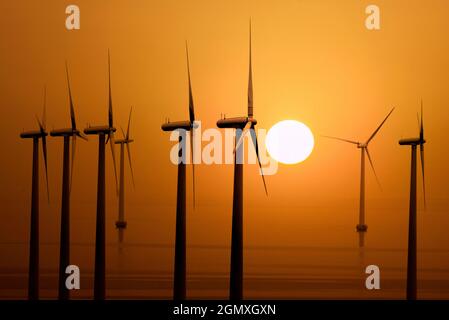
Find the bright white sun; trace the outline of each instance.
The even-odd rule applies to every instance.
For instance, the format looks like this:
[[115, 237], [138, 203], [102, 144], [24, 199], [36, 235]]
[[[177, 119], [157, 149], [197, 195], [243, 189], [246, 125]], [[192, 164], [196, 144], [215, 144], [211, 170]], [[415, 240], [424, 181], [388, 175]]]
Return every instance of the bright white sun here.
[[270, 156], [279, 162], [286, 164], [295, 164], [303, 161], [308, 158], [312, 151], [314, 146], [314, 138], [310, 129], [302, 123], [294, 120], [285, 120], [277, 123], [272, 127], [270, 129], [267, 134], [265, 143]]

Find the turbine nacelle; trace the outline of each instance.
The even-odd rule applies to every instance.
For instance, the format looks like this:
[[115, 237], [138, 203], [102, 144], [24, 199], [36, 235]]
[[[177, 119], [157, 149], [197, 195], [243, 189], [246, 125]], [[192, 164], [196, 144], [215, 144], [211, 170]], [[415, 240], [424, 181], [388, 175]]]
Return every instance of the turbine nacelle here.
[[418, 145], [422, 145], [426, 143], [426, 140], [418, 137], [419, 138], [411, 138], [403, 139], [399, 140], [399, 145], [412, 145], [416, 146]]
[[120, 140], [115, 140], [115, 142], [113, 143], [118, 144], [126, 144], [134, 142], [134, 140], [132, 139], [118, 139]]
[[66, 128], [62, 129], [56, 129], [51, 131], [50, 134], [52, 137], [63, 136], [77, 136], [81, 135], [81, 132], [78, 130], [74, 130], [71, 128]]
[[40, 138], [46, 136], [48, 136], [48, 133], [44, 131], [36, 130], [32, 130], [34, 131], [30, 131], [22, 132], [20, 135], [21, 138]]
[[85, 129], [84, 128], [84, 133], [87, 135], [104, 134], [108, 134], [116, 132], [116, 128], [108, 126], [93, 126]]
[[367, 148], [368, 147], [368, 143], [362, 143], [358, 142], [357, 147], [358, 148]]
[[197, 128], [198, 126], [190, 121], [186, 120], [188, 121], [182, 121], [170, 122], [164, 123], [161, 127], [162, 130], [165, 131], [173, 131], [181, 129], [188, 131], [189, 131], [193, 128]]
[[256, 125], [258, 121], [254, 118], [250, 117], [236, 117], [234, 118], [229, 118], [221, 119], [217, 121], [217, 127], [222, 128], [227, 128], [242, 129], [249, 123], [251, 123], [251, 125]]

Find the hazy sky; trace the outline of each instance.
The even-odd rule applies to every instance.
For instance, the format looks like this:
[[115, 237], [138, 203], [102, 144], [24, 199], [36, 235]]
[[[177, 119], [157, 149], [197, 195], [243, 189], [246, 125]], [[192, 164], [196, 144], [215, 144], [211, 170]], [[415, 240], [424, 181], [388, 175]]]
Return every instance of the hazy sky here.
[[[160, 128], [166, 117], [175, 120], [188, 120], [188, 97], [184, 42], [189, 42], [191, 73], [196, 113], [205, 128], [215, 127], [221, 113], [231, 116], [245, 115], [246, 109], [248, 54], [248, 19], [252, 18], [253, 46], [254, 111], [260, 128], [268, 129], [280, 120], [293, 119], [306, 123], [315, 135], [315, 148], [309, 159], [298, 165], [280, 165], [277, 175], [267, 177], [269, 196], [265, 195], [256, 165], [245, 166], [245, 242], [252, 245], [337, 245], [354, 245], [358, 210], [360, 152], [354, 146], [322, 138], [324, 134], [359, 140], [366, 139], [393, 106], [397, 108], [372, 143], [370, 149], [382, 186], [381, 191], [367, 165], [367, 216], [369, 245], [385, 247], [404, 247], [406, 243], [407, 214], [410, 168], [410, 149], [398, 146], [398, 139], [418, 135], [416, 115], [423, 98], [425, 119], [428, 213], [419, 213], [419, 246], [449, 249], [446, 230], [449, 225], [448, 207], [449, 155], [445, 147], [449, 112], [449, 43], [447, 39], [449, 5], [446, 0], [418, 1], [325, 1], [297, 0], [219, 1], [215, 0], [173, 1], [21, 1], [0, 2], [0, 131], [3, 151], [0, 160], [0, 202], [5, 207], [1, 211], [0, 242], [27, 242], [28, 236], [31, 178], [31, 141], [19, 139], [20, 131], [37, 128], [35, 114], [41, 114], [43, 85], [47, 86], [47, 129], [68, 127], [70, 123], [64, 65], [66, 59], [69, 65], [78, 125], [107, 123], [107, 49], [111, 51], [113, 104], [116, 125], [125, 127], [130, 106], [134, 106], [131, 133], [136, 142], [132, 146], [136, 184], [134, 191], [129, 178], [126, 184], [130, 239], [144, 243], [173, 243], [176, 191], [176, 168], [169, 160], [169, 152], [173, 144]], [[197, 210], [191, 208], [191, 171], [188, 167], [188, 243], [228, 245], [230, 239], [233, 169], [231, 165], [200, 165], [196, 167]], [[89, 142], [78, 141], [72, 196], [72, 241], [93, 242], [94, 236], [98, 141], [93, 136]], [[62, 138], [48, 138], [51, 205], [45, 203], [44, 181], [41, 173], [41, 226], [43, 241], [58, 242], [62, 170]], [[117, 209], [111, 158], [107, 149], [108, 237], [113, 235]], [[381, 8], [381, 30], [371, 32], [365, 28], [365, 7], [372, 2]], [[81, 30], [69, 31], [65, 28], [65, 7], [73, 2], [81, 9]], [[27, 250], [11, 258], [1, 257], [1, 266], [11, 267], [15, 263], [26, 269]], [[164, 251], [161, 258], [150, 262], [164, 268], [171, 265], [171, 251]], [[422, 208], [422, 189], [419, 183], [418, 200]], [[228, 253], [221, 262], [228, 267]], [[2, 245], [8, 256], [13, 250]]]

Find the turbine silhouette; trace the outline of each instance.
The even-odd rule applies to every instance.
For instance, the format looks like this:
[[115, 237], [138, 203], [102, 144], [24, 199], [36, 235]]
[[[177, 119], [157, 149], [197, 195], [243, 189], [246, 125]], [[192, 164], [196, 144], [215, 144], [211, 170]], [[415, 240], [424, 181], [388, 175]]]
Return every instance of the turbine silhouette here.
[[105, 144], [110, 142], [111, 150], [113, 161], [116, 184], [116, 188], [118, 189], [116, 168], [115, 151], [115, 143], [114, 134], [116, 130], [113, 124], [112, 95], [111, 90], [110, 60], [109, 50], [108, 53], [108, 80], [109, 82], [108, 125], [91, 127], [86, 128], [83, 132], [87, 135], [99, 135], [98, 175], [97, 194], [96, 236], [95, 247], [95, 260], [94, 283], [94, 300], [105, 300]]
[[178, 155], [180, 160], [178, 164], [177, 198], [176, 221], [175, 256], [174, 277], [173, 300], [184, 300], [186, 297], [186, 170], [186, 156], [184, 152], [186, 144], [186, 132], [190, 131], [191, 143], [192, 170], [193, 192], [193, 204], [195, 208], [195, 183], [194, 158], [194, 131], [196, 130], [194, 104], [191, 84], [190, 73], [188, 49], [186, 44], [187, 67], [189, 88], [189, 120], [173, 122], [166, 122], [160, 127], [164, 131], [179, 131], [179, 151]]
[[[78, 137], [87, 141], [87, 139], [77, 128], [76, 123], [75, 110], [71, 90], [68, 67], [66, 62], [66, 72], [68, 88], [69, 101], [70, 111], [71, 127], [62, 129], [52, 130], [50, 134], [53, 137], [63, 137], [64, 144], [63, 151], [62, 197], [61, 208], [60, 246], [59, 277], [58, 298], [61, 300], [65, 300], [69, 298], [69, 291], [65, 285], [65, 281], [66, 275], [65, 271], [68, 265], [70, 265], [70, 196], [73, 177], [73, 172], [76, 147], [76, 138]], [[72, 143], [71, 158], [71, 164], [70, 161], [70, 139]]]
[[231, 250], [230, 285], [229, 296], [231, 300], [239, 300], [243, 299], [243, 164], [241, 160], [243, 157], [243, 150], [242, 146], [244, 137], [249, 130], [252, 142], [254, 146], [264, 186], [266, 195], [268, 195], [267, 189], [260, 161], [257, 137], [255, 131], [255, 127], [258, 121], [254, 118], [253, 99], [252, 68], [251, 35], [251, 24], [250, 22], [249, 37], [249, 70], [248, 93], [247, 117], [225, 118], [217, 121], [218, 128], [232, 128], [236, 129], [236, 133], [234, 153], [234, 176], [233, 199], [232, 229]]
[[365, 222], [365, 154], [367, 155], [370, 165], [376, 178], [377, 183], [380, 187], [380, 183], [376, 173], [372, 159], [368, 148], [369, 144], [380, 130], [395, 108], [392, 108], [391, 110], [380, 124], [365, 142], [356, 141], [329, 136], [324, 136], [324, 137], [337, 140], [356, 145], [361, 151], [361, 164], [360, 187], [359, 217], [359, 222], [356, 229], [359, 234], [359, 247], [364, 247], [364, 235], [368, 227]]
[[44, 86], [44, 98], [42, 122], [36, 117], [39, 126], [39, 130], [30, 131], [21, 133], [20, 137], [24, 139], [33, 139], [32, 181], [31, 204], [30, 240], [29, 245], [29, 263], [28, 286], [28, 300], [35, 300], [39, 299], [39, 155], [39, 138], [42, 142], [43, 156], [44, 160], [47, 194], [47, 199], [49, 203], [48, 171], [47, 166], [47, 148], [46, 139], [48, 134], [46, 130], [46, 89]]
[[119, 244], [123, 243], [124, 230], [127, 226], [127, 223], [125, 219], [125, 188], [124, 179], [125, 145], [127, 151], [129, 166], [130, 166], [132, 182], [134, 187], [134, 176], [131, 158], [130, 145], [134, 140], [130, 138], [130, 127], [131, 121], [132, 107], [129, 114], [127, 130], [125, 134], [122, 128], [123, 139], [116, 140], [114, 143], [120, 145], [120, 158], [119, 193], [119, 210], [118, 219], [116, 222], [116, 227], [119, 232]]
[[418, 119], [420, 128], [419, 137], [416, 138], [402, 139], [399, 142], [400, 145], [411, 146], [411, 172], [410, 189], [409, 212], [408, 248], [407, 265], [407, 281], [406, 296], [407, 300], [416, 300], [417, 296], [417, 158], [417, 146], [420, 146], [420, 154], [422, 174], [423, 183], [424, 205], [426, 205], [425, 178], [424, 155], [424, 145], [426, 141], [424, 137], [423, 110], [422, 100], [421, 103], [421, 120]]

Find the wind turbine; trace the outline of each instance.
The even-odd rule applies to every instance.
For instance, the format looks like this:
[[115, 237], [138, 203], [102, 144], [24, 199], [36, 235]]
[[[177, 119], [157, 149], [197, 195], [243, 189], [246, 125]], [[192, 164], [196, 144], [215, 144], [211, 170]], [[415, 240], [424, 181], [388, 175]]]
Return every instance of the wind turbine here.
[[105, 145], [108, 141], [110, 144], [113, 161], [115, 178], [117, 188], [116, 160], [115, 159], [115, 145], [114, 134], [116, 130], [113, 124], [113, 118], [110, 69], [110, 56], [108, 50], [108, 61], [109, 97], [108, 124], [101, 126], [90, 126], [83, 131], [87, 135], [98, 135], [99, 139], [98, 170], [97, 197], [96, 231], [95, 252], [94, 290], [94, 300], [105, 300]]
[[365, 223], [365, 154], [367, 155], [369, 162], [377, 181], [380, 187], [380, 183], [373, 164], [369, 151], [368, 146], [384, 124], [394, 110], [396, 108], [392, 108], [391, 110], [377, 128], [365, 142], [361, 142], [328, 136], [325, 137], [338, 140], [349, 143], [354, 144], [361, 150], [361, 170], [360, 191], [359, 214], [359, 223], [356, 227], [356, 229], [359, 234], [359, 247], [364, 247], [364, 234], [367, 230], [367, 226]]
[[125, 145], [127, 151], [133, 185], [134, 187], [134, 177], [132, 165], [130, 148], [129, 144], [135, 141], [130, 138], [130, 125], [131, 121], [132, 107], [129, 114], [127, 130], [126, 135], [122, 128], [123, 139], [116, 140], [115, 143], [120, 145], [120, 160], [119, 193], [119, 212], [118, 219], [116, 222], [116, 227], [119, 232], [119, 243], [121, 244], [123, 241], [123, 230], [127, 228], [127, 223], [125, 219], [125, 200], [124, 177], [124, 163]]
[[410, 189], [409, 212], [408, 250], [407, 265], [407, 283], [406, 296], [407, 300], [416, 300], [417, 296], [417, 158], [417, 146], [420, 146], [420, 153], [423, 183], [424, 203], [425, 206], [425, 192], [424, 147], [426, 141], [424, 137], [423, 112], [422, 100], [421, 103], [421, 120], [418, 119], [420, 127], [419, 137], [416, 138], [402, 139], [399, 142], [400, 145], [411, 146], [411, 172]]
[[[58, 296], [60, 300], [67, 300], [69, 297], [69, 291], [65, 285], [65, 281], [66, 275], [65, 271], [68, 265], [70, 265], [70, 196], [73, 177], [73, 171], [76, 147], [76, 137], [86, 140], [88, 139], [77, 129], [76, 122], [75, 113], [72, 96], [70, 83], [68, 67], [66, 62], [66, 72], [68, 88], [70, 110], [71, 126], [70, 128], [59, 129], [51, 131], [50, 135], [53, 137], [63, 137], [64, 144], [63, 151], [63, 163], [62, 186], [61, 218], [60, 241], [59, 279]], [[70, 162], [70, 139], [72, 140], [71, 161], [71, 165]]]
[[174, 283], [173, 292], [173, 300], [184, 300], [186, 297], [186, 162], [186, 156], [183, 152], [186, 141], [186, 132], [191, 131], [191, 146], [193, 190], [193, 203], [195, 208], [195, 188], [194, 157], [193, 153], [194, 149], [194, 129], [196, 128], [193, 96], [190, 75], [189, 58], [187, 44], [186, 45], [187, 66], [189, 89], [189, 120], [173, 122], [166, 122], [160, 127], [164, 131], [172, 131], [179, 130], [179, 156], [177, 186], [176, 228], [175, 247]]
[[31, 214], [29, 252], [29, 264], [28, 287], [28, 300], [35, 300], [39, 299], [39, 158], [38, 154], [39, 150], [39, 139], [42, 139], [42, 145], [45, 169], [47, 193], [47, 199], [49, 202], [48, 172], [47, 167], [47, 148], [46, 139], [48, 134], [46, 130], [46, 88], [44, 88], [44, 98], [42, 122], [36, 117], [39, 126], [39, 130], [30, 131], [21, 133], [20, 137], [24, 139], [33, 139], [33, 150], [32, 175]]
[[254, 145], [261, 174], [263, 181], [266, 195], [268, 195], [267, 189], [260, 161], [259, 154], [257, 137], [255, 131], [255, 126], [258, 122], [253, 116], [253, 96], [251, 52], [251, 25], [250, 23], [249, 38], [249, 73], [247, 117], [226, 118], [218, 120], [216, 125], [220, 128], [232, 128], [236, 129], [234, 156], [234, 176], [233, 199], [232, 231], [231, 248], [230, 286], [230, 300], [241, 300], [243, 297], [243, 164], [241, 160], [243, 159], [243, 150], [242, 146], [244, 137], [249, 130], [251, 138]]

